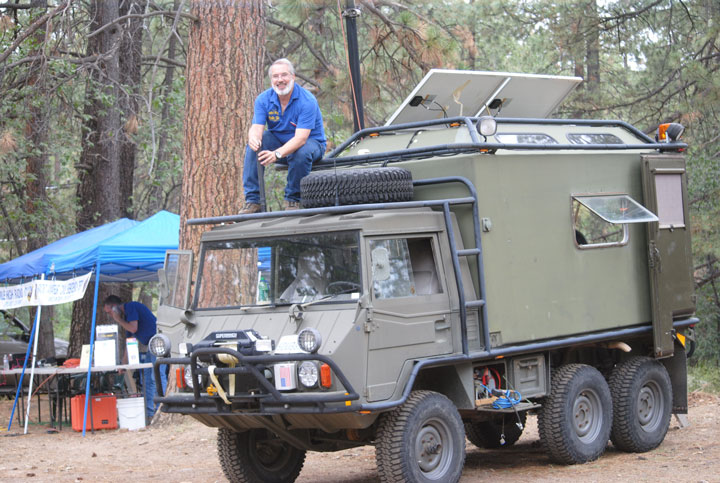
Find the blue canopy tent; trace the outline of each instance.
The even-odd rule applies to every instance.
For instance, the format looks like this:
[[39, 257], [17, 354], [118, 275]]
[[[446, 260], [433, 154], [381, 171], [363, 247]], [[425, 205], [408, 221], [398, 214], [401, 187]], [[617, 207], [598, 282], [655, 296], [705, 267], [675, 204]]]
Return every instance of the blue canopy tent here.
[[[91, 328], [91, 362], [93, 354], [99, 282], [157, 281], [157, 270], [163, 266], [166, 250], [177, 249], [179, 244], [179, 216], [166, 211], [161, 211], [142, 222], [123, 219], [64, 238], [42, 248], [0, 265], [0, 281], [15, 282], [43, 275], [49, 278], [69, 278], [79, 274], [94, 272], [95, 288]], [[90, 367], [88, 367], [85, 413], [86, 421], [90, 387]], [[85, 435], [85, 420], [82, 427]]]
[[[51, 259], [73, 252], [86, 249], [126, 231], [140, 222], [123, 218], [113, 222], [66, 237], [0, 265], [0, 281], [7, 283], [19, 283], [39, 276], [43, 274], [50, 275]], [[72, 270], [69, 275], [72, 276]]]
[[49, 257], [50, 267], [54, 272], [48, 272], [48, 276], [55, 275], [59, 277], [75, 273], [86, 273], [101, 265], [100, 282], [124, 282], [157, 281], [157, 270], [163, 267], [166, 250], [177, 249], [179, 242], [179, 216], [166, 211], [161, 211], [151, 217], [128, 228], [120, 233], [87, 247], [79, 248], [74, 251]]

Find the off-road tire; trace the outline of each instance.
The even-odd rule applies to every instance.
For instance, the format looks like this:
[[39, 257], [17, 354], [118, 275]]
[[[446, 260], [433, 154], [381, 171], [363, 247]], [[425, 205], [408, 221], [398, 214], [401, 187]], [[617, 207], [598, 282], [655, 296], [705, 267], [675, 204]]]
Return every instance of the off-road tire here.
[[552, 374], [550, 395], [546, 398], [538, 417], [540, 439], [552, 460], [565, 464], [577, 464], [595, 460], [604, 452], [609, 439], [612, 423], [612, 402], [608, 385], [604, 378], [596, 368], [582, 364], [568, 364], [560, 367]]
[[[472, 421], [465, 423], [465, 430], [467, 438], [471, 443], [480, 448], [491, 449], [503, 448], [512, 446], [521, 437], [523, 430], [517, 426], [518, 418], [515, 414], [507, 414], [499, 418], [493, 420], [477, 422]], [[519, 415], [521, 424], [525, 427], [527, 416], [525, 412], [520, 412]], [[501, 441], [504, 433], [504, 443]]]
[[394, 167], [329, 170], [312, 172], [301, 180], [301, 203], [304, 208], [311, 208], [341, 205], [409, 201], [413, 198], [412, 176], [408, 170]]
[[671, 381], [666, 369], [661, 363], [650, 358], [637, 356], [617, 365], [610, 375], [609, 384], [613, 402], [613, 422], [611, 434], [613, 445], [620, 450], [630, 452], [645, 452], [653, 449], [662, 443], [669, 428], [672, 406], [672, 394]]
[[461, 476], [465, 458], [465, 435], [462, 421], [454, 404], [444, 395], [430, 391], [413, 391], [404, 404], [382, 415], [377, 432], [376, 459], [379, 477], [381, 482], [457, 482]]
[[235, 432], [221, 427], [218, 431], [218, 451], [220, 463], [226, 478], [233, 483], [277, 483], [294, 482], [298, 476], [303, 466], [306, 452], [296, 448], [281, 440], [265, 429], [256, 429], [243, 432]]

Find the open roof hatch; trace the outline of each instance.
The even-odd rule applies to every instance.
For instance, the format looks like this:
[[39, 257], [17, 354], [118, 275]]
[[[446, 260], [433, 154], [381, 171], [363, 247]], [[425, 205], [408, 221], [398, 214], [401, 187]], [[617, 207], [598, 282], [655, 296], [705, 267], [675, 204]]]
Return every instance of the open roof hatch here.
[[497, 115], [510, 118], [546, 118], [583, 79], [579, 77], [539, 75], [529, 74], [431, 69], [385, 124], [388, 125], [461, 116]]

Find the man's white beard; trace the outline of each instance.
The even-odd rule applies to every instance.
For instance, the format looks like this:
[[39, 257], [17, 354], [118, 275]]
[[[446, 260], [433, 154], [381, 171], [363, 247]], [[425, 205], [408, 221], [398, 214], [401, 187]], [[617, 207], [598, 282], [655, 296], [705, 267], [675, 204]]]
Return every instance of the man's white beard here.
[[278, 87], [274, 86], [273, 85], [273, 90], [275, 91], [278, 96], [283, 96], [291, 93], [294, 86], [294, 81], [292, 80], [288, 82], [288, 83], [284, 89], [279, 89]]

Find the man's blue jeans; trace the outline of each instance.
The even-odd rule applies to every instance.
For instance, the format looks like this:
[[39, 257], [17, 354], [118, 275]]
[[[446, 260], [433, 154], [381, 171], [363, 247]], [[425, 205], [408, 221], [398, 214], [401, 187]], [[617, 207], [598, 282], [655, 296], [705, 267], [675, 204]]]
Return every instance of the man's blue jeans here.
[[[300, 180], [310, 173], [313, 162], [321, 159], [324, 152], [324, 145], [313, 139], [308, 139], [305, 144], [293, 153], [280, 160], [278, 164], [288, 166], [287, 182], [285, 192], [285, 200], [300, 202]], [[260, 197], [257, 152], [247, 147], [244, 161], [243, 174], [243, 184], [246, 203], [260, 203]], [[262, 145], [258, 152], [264, 150], [275, 151], [283, 145], [271, 131], [265, 130], [263, 134]]]
[[[156, 381], [153, 374], [154, 372], [152, 368], [142, 369], [142, 383], [144, 388], [144, 392], [146, 409], [146, 415], [149, 422], [154, 415], [156, 408], [152, 398], [156, 395]], [[139, 359], [142, 364], [148, 362], [152, 363], [157, 359], [151, 352], [141, 352], [139, 355]], [[164, 370], [164, 367], [161, 367], [161, 381], [164, 395], [167, 386], [167, 377]]]

